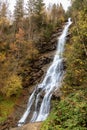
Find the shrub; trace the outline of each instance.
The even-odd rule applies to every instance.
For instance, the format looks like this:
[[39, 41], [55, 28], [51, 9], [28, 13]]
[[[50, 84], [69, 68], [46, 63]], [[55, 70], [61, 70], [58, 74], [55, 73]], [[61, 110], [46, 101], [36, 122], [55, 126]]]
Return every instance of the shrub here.
[[53, 112], [51, 112], [50, 116], [48, 118], [43, 124], [41, 130], [87, 130], [87, 103], [86, 98], [84, 92], [83, 92], [79, 90], [79, 91], [75, 93], [69, 94], [69, 96], [63, 99], [58, 103], [54, 104], [54, 108]]
[[20, 77], [16, 75], [11, 75], [13, 76], [10, 76], [7, 80], [5, 87], [2, 89], [2, 93], [6, 95], [8, 97], [12, 96], [13, 95], [18, 95], [19, 94], [21, 89], [22, 89], [22, 81]]

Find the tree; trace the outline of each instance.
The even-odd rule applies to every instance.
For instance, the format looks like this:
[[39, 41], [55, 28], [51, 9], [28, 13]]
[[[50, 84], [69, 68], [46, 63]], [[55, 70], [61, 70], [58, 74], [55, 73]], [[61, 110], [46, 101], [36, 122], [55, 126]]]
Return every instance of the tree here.
[[35, 11], [35, 0], [28, 0], [27, 3], [27, 9], [26, 7], [27, 11], [28, 16], [31, 16]]
[[58, 5], [57, 6], [57, 12], [58, 16], [57, 14], [57, 20], [59, 24], [62, 22], [64, 22], [65, 16], [65, 12], [63, 8], [62, 4]]
[[29, 25], [28, 34], [28, 40], [30, 40], [34, 39], [37, 35], [39, 33], [40, 35], [41, 30], [44, 26], [45, 21], [46, 22], [45, 18], [46, 20], [45, 9], [45, 3], [44, 5], [43, 0], [28, 0], [27, 5], [27, 9], [28, 15], [27, 13]]
[[43, 0], [36, 0], [35, 5], [35, 19], [37, 24], [37, 28], [40, 29], [42, 29], [40, 28], [44, 25], [45, 19], [45, 3], [44, 5]]
[[2, 32], [4, 28], [4, 26], [7, 22], [7, 14], [8, 8], [7, 3], [3, 2], [1, 5], [0, 14], [0, 28], [1, 28], [0, 32]]
[[60, 24], [62, 22], [64, 22], [65, 11], [64, 10], [62, 4], [58, 5], [60, 4], [55, 5], [57, 4], [53, 4], [51, 11], [51, 22], [54, 23], [54, 27], [57, 23]]
[[57, 8], [56, 4], [53, 4], [51, 12], [51, 20], [53, 24], [54, 22], [54, 26], [57, 21], [57, 14], [58, 16], [57, 12]]
[[6, 18], [7, 12], [7, 8], [8, 10], [7, 4], [4, 2], [3, 2], [1, 7], [0, 16], [1, 17], [2, 17]]
[[27, 15], [28, 29], [28, 40], [29, 40], [33, 39], [34, 35], [35, 25], [36, 23], [34, 21], [33, 16], [34, 18], [35, 6], [35, 0], [28, 0], [27, 3], [27, 8], [26, 6], [27, 11]]
[[24, 16], [24, 9], [23, 4], [24, 6], [24, 0], [16, 0], [16, 4], [14, 12], [14, 19], [16, 27], [16, 29], [17, 29], [21, 27], [23, 27], [22, 21]]

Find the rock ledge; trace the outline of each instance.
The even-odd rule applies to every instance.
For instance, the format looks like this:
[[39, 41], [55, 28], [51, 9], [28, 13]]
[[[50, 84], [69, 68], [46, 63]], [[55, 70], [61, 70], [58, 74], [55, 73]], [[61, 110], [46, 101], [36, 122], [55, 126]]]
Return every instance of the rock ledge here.
[[36, 122], [34, 123], [30, 123], [23, 126], [22, 127], [12, 128], [9, 130], [40, 130], [42, 123], [43, 122]]

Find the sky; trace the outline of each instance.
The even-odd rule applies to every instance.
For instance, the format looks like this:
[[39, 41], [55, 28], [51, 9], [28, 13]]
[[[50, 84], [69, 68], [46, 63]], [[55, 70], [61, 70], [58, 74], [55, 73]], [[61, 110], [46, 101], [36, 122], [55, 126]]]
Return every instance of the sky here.
[[46, 4], [47, 6], [49, 3], [53, 3], [51, 4], [56, 3], [57, 4], [58, 3], [62, 3], [63, 7], [65, 10], [66, 11], [71, 4], [71, 1], [70, 3], [71, 0], [44, 0], [44, 1]]
[[[66, 12], [67, 8], [72, 4], [70, 4], [70, 0], [44, 0], [44, 1], [46, 4], [46, 6], [50, 4], [48, 3], [53, 3], [51, 4], [56, 3], [57, 4], [58, 3], [62, 3], [63, 7], [65, 10]], [[11, 11], [12, 13], [14, 9], [14, 7], [16, 0], [2, 0], [4, 1], [8, 1], [9, 3], [9, 8]], [[24, 0], [26, 4], [27, 1], [28, 0]]]

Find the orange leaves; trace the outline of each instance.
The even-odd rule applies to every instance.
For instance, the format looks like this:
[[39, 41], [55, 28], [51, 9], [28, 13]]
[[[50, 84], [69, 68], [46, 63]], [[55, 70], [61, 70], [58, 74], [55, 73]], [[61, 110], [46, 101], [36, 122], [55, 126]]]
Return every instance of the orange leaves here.
[[23, 31], [20, 27], [18, 33], [16, 33], [16, 40], [19, 41], [19, 42], [24, 40], [24, 34], [25, 36], [24, 29]]
[[15, 43], [11, 43], [10, 45], [10, 49], [13, 51], [17, 51], [18, 49], [16, 44]]

